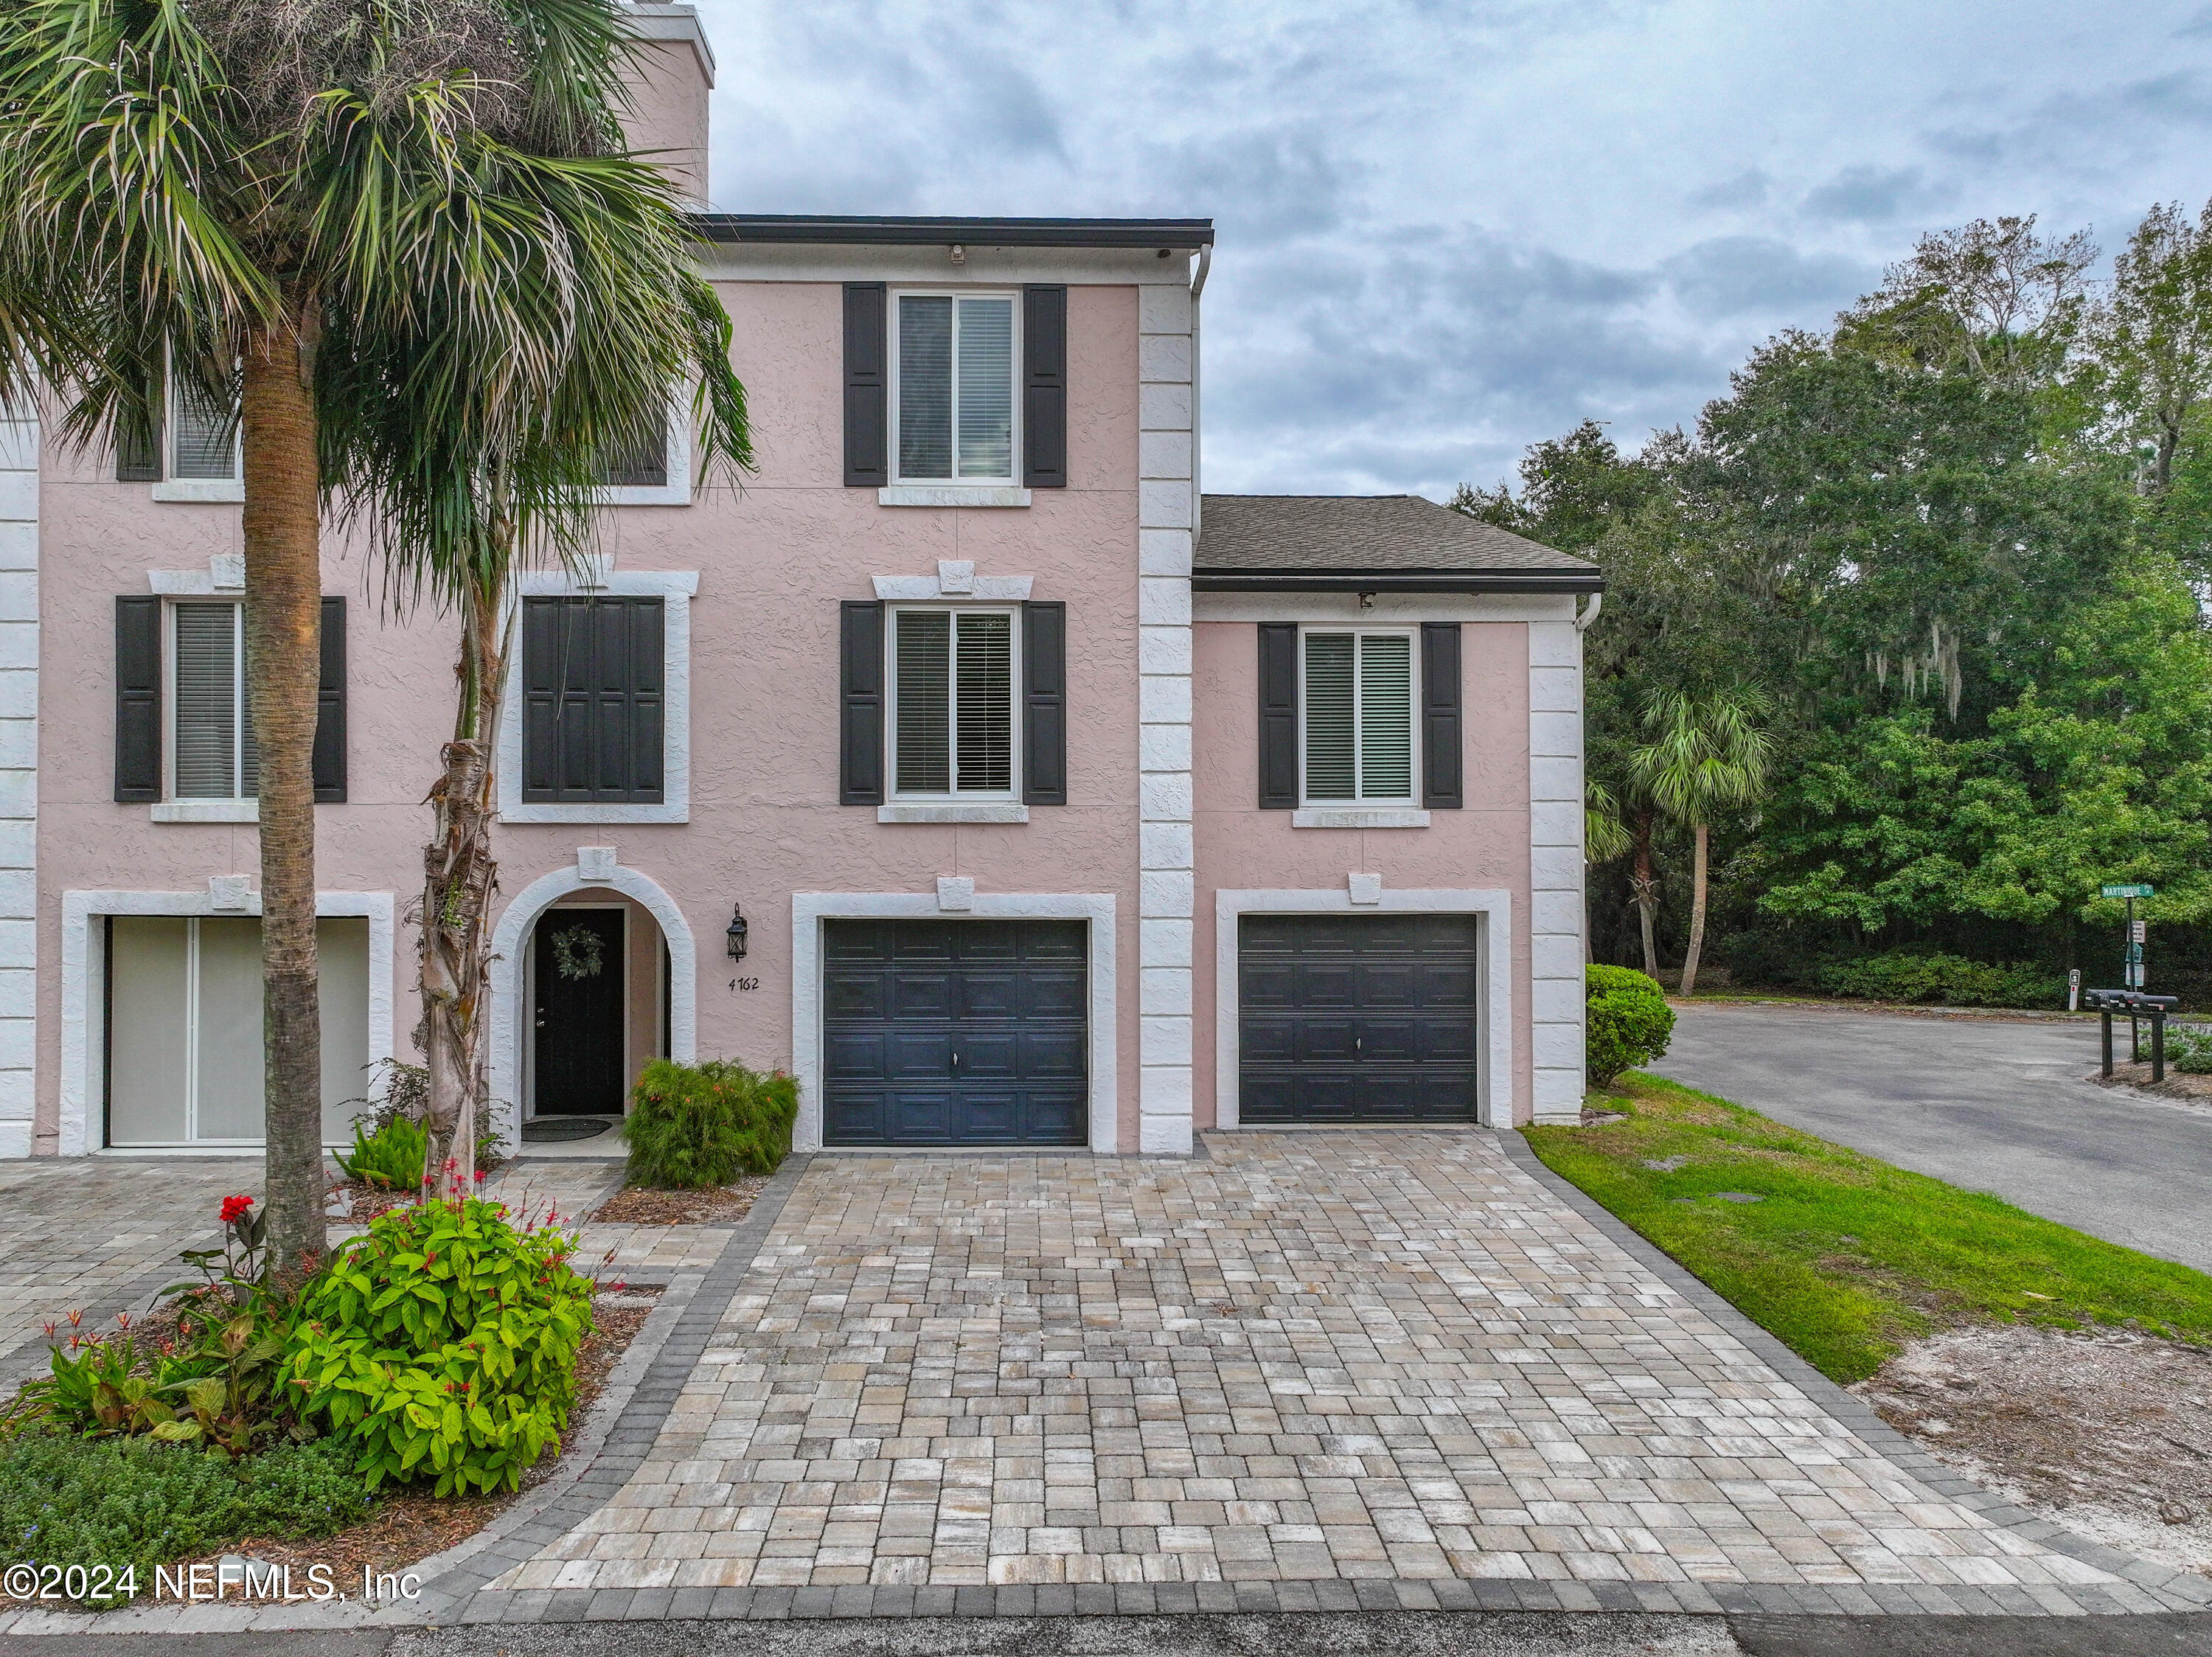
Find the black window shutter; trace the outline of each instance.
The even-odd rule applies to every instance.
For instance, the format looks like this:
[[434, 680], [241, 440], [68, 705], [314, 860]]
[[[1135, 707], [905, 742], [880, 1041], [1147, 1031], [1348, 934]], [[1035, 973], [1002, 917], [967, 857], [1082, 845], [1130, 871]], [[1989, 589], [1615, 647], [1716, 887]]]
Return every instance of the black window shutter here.
[[1024, 485], [1032, 488], [1066, 488], [1066, 287], [1035, 285], [1024, 288]]
[[1066, 605], [1061, 602], [1030, 602], [1024, 605], [1024, 800], [1030, 805], [1065, 805], [1067, 801], [1066, 781]]
[[844, 289], [844, 420], [845, 484], [848, 486], [882, 486], [888, 484], [888, 442], [889, 439], [887, 290], [884, 283], [846, 283]]
[[655, 597], [575, 596], [525, 599], [522, 612], [523, 796], [526, 802], [660, 804], [664, 800], [665, 603]]
[[1421, 726], [1423, 781], [1422, 806], [1427, 809], [1456, 809], [1463, 807], [1461, 625], [1456, 623], [1423, 623], [1421, 630]]
[[875, 601], [844, 601], [841, 607], [841, 721], [840, 804], [878, 806], [884, 802], [884, 625], [883, 605]]
[[313, 798], [317, 803], [343, 803], [347, 798], [346, 601], [342, 596], [324, 597], [321, 608], [318, 719], [312, 758]]
[[153, 803], [161, 799], [161, 600], [156, 596], [118, 596], [116, 600], [116, 713], [114, 797], [119, 802]]
[[157, 482], [161, 480], [161, 445], [157, 405], [150, 403], [143, 409], [124, 408], [118, 411], [113, 428], [116, 479], [119, 482]]
[[1259, 806], [1264, 809], [1293, 809], [1299, 804], [1299, 720], [1297, 656], [1297, 626], [1294, 624], [1261, 624], [1257, 629], [1259, 645]]

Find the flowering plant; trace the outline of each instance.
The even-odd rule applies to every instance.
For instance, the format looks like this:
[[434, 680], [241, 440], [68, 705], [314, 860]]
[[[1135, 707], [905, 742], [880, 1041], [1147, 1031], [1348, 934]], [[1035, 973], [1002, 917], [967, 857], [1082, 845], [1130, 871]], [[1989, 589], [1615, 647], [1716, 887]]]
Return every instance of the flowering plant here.
[[179, 1256], [184, 1264], [200, 1271], [202, 1282], [173, 1283], [161, 1292], [166, 1295], [182, 1293], [201, 1299], [214, 1295], [241, 1307], [250, 1301], [266, 1274], [267, 1213], [251, 1195], [237, 1194], [222, 1198], [217, 1215], [224, 1231], [220, 1248], [183, 1251]]

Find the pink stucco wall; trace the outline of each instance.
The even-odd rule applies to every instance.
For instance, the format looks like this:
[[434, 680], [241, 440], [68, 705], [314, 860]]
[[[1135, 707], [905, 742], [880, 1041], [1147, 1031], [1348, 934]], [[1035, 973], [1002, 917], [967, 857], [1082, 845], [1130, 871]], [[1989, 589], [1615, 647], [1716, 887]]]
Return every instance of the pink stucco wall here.
[[1293, 828], [1291, 811], [1258, 809], [1257, 631], [1255, 623], [1200, 620], [1194, 628], [1194, 751], [1204, 758], [1196, 769], [1194, 835], [1198, 878], [1194, 952], [1194, 1100], [1199, 1127], [1212, 1125], [1216, 1115], [1216, 891], [1262, 888], [1345, 890], [1349, 872], [1380, 873], [1386, 888], [1504, 888], [1511, 893], [1513, 1014], [1511, 1120], [1526, 1123], [1534, 1113], [1530, 999], [1529, 720], [1528, 628], [1518, 622], [1472, 622], [1462, 627], [1464, 809], [1435, 811], [1425, 829]]
[[[1121, 1135], [1133, 1148], [1136, 1131], [1137, 465], [1138, 329], [1133, 288], [1077, 285], [1070, 293], [1070, 488], [1037, 492], [1029, 509], [890, 509], [841, 481], [841, 292], [834, 283], [734, 282], [720, 284], [735, 323], [734, 361], [753, 401], [761, 467], [741, 490], [712, 489], [688, 507], [619, 509], [609, 514], [605, 543], [621, 570], [698, 570], [691, 614], [691, 821], [685, 825], [501, 825], [497, 838], [507, 894], [574, 862], [578, 845], [606, 844], [670, 893], [694, 929], [698, 969], [698, 1051], [770, 1065], [791, 1063], [790, 894], [795, 891], [932, 892], [939, 874], [973, 874], [982, 891], [1114, 892], [1121, 915]], [[1070, 805], [1034, 808], [1028, 825], [882, 825], [872, 808], [837, 805], [837, 602], [871, 596], [873, 575], [933, 575], [941, 558], [974, 559], [981, 574], [1035, 576], [1034, 597], [1069, 603]], [[48, 451], [42, 478], [38, 1150], [56, 1148], [60, 1048], [61, 893], [87, 888], [205, 892], [210, 875], [258, 870], [257, 832], [251, 825], [160, 825], [112, 798], [114, 595], [149, 592], [148, 570], [205, 570], [210, 555], [240, 550], [237, 506], [154, 503], [147, 485], [113, 483], [106, 458]], [[325, 592], [349, 595], [349, 802], [318, 807], [318, 885], [327, 890], [392, 892], [404, 911], [417, 887], [424, 794], [451, 712], [449, 628], [434, 614], [379, 620], [379, 571], [332, 539], [325, 551]], [[734, 900], [751, 918], [753, 994], [731, 994], [721, 933]], [[414, 1019], [412, 938], [404, 925], [395, 953], [396, 1028], [403, 1057]]]

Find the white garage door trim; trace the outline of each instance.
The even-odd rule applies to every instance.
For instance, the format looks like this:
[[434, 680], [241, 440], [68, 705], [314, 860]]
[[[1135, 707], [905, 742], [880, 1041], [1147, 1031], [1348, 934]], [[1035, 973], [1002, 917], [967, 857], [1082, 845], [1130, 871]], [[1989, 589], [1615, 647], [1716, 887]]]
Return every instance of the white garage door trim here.
[[[105, 1119], [105, 1068], [97, 1045], [102, 1031], [88, 1010], [104, 1004], [106, 965], [102, 953], [91, 947], [92, 918], [105, 916], [258, 917], [262, 911], [259, 893], [227, 889], [219, 908], [216, 892], [70, 891], [63, 892], [63, 995], [58, 1151], [63, 1155], [83, 1155], [99, 1148], [91, 1143], [89, 1123]], [[394, 896], [391, 892], [325, 892], [317, 894], [318, 917], [362, 917], [369, 921], [369, 1055], [372, 1062], [393, 1057]], [[130, 1151], [130, 1154], [240, 1154], [235, 1146], [207, 1150]]]
[[[1077, 919], [1089, 921], [1087, 956], [1089, 1002], [1090, 1149], [1110, 1154], [1118, 1148], [1114, 894], [973, 893], [968, 907], [948, 911], [939, 895], [912, 893], [794, 892], [793, 922], [793, 1072], [801, 1087], [793, 1140], [794, 1150], [824, 1150], [822, 1101], [822, 922], [826, 919]], [[839, 1147], [835, 1154], [883, 1154], [884, 1147]]]
[[[1501, 889], [1382, 889], [1376, 901], [1354, 904], [1348, 888], [1216, 891], [1216, 1125], [1226, 1129], [1241, 1125], [1239, 944], [1239, 917], [1248, 914], [1346, 915], [1400, 912], [1463, 914], [1478, 917], [1487, 1039], [1480, 1050], [1477, 1119], [1486, 1127], [1510, 1121], [1513, 1069], [1511, 985], [1512, 934], [1511, 893]], [[1497, 1090], [1502, 1083], [1507, 1102], [1502, 1111], [1496, 1106]]]

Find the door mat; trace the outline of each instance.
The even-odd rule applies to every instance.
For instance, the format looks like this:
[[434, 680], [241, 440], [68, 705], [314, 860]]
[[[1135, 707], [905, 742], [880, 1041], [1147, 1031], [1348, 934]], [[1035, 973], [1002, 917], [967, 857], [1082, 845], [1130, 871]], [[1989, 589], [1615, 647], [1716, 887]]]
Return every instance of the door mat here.
[[521, 1126], [521, 1138], [526, 1142], [545, 1142], [578, 1140], [595, 1136], [607, 1131], [613, 1124], [608, 1119], [584, 1117], [550, 1117], [527, 1121]]

